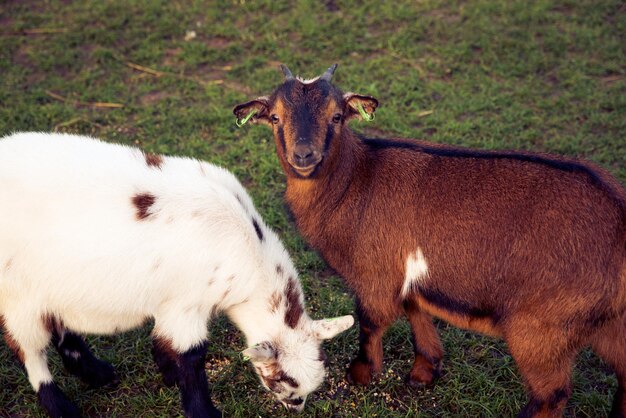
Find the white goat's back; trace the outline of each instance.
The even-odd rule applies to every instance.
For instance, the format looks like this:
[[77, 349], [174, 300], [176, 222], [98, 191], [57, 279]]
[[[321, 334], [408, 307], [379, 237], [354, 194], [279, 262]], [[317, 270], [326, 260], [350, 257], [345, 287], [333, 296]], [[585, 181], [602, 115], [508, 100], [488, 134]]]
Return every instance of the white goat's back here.
[[[247, 285], [246, 280], [252, 280], [262, 260], [257, 260], [259, 242], [246, 212], [255, 208], [244, 208], [238, 200], [250, 200], [235, 178], [224, 169], [186, 158], [164, 157], [159, 167], [148, 165], [144, 154], [136, 149], [71, 135], [26, 133], [0, 139], [0, 267], [0, 314], [11, 305], [21, 304], [25, 314], [37, 309], [54, 312], [73, 307], [63, 315], [67, 326], [78, 332], [110, 332], [136, 326], [146, 317], [153, 316], [167, 299], [184, 301], [191, 306], [200, 306], [208, 311], [218, 302], [225, 305], [237, 303]], [[133, 201], [135, 196], [148, 196], [149, 207], [142, 217]], [[227, 283], [229, 276], [238, 272], [238, 283]], [[219, 299], [228, 287], [232, 301]], [[25, 288], [29, 290], [28, 300], [20, 300]], [[129, 306], [136, 314], [135, 319], [128, 315]], [[237, 253], [248, 253], [244, 258], [237, 258]]]

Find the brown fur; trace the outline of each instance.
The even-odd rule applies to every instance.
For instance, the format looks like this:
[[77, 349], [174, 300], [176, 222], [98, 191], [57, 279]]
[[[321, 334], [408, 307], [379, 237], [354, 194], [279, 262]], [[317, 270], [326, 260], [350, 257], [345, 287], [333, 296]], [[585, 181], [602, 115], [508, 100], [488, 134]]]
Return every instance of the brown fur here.
[[276, 376], [276, 381], [279, 382], [285, 382], [294, 388], [298, 388], [299, 387], [299, 383], [293, 378], [287, 374], [283, 371], [280, 371]]
[[179, 354], [173, 347], [172, 341], [170, 339], [158, 336], [153, 336], [152, 340], [154, 345], [159, 349], [159, 351], [167, 355], [170, 359], [175, 360]]
[[150, 153], [144, 152], [144, 155], [146, 163], [149, 167], [152, 167], [160, 170], [163, 163], [163, 158], [161, 155]]
[[282, 387], [279, 383], [286, 383], [293, 388], [298, 388], [300, 383], [282, 370], [275, 358], [266, 362], [262, 367], [255, 367], [264, 384], [272, 391], [278, 393], [282, 392]]
[[[626, 340], [626, 194], [622, 186], [603, 169], [582, 161], [537, 153], [480, 151], [407, 139], [367, 140], [356, 136], [344, 122], [359, 116], [355, 109], [357, 101], [371, 114], [379, 103], [375, 99], [342, 92], [323, 80], [306, 85], [289, 79], [268, 98], [260, 98], [234, 108], [239, 118], [253, 108], [259, 110], [254, 121], [266, 123], [273, 129], [279, 161], [287, 176], [286, 200], [301, 234], [344, 279], [356, 296], [361, 330], [359, 354], [350, 366], [349, 377], [358, 383], [368, 383], [382, 368], [382, 334], [401, 315], [407, 315], [413, 332], [416, 358], [408, 380], [412, 384], [430, 383], [437, 374], [443, 351], [430, 315], [437, 316], [457, 326], [504, 338], [528, 387], [530, 401], [519, 416], [559, 416], [570, 394], [571, 366], [580, 349], [589, 344], [616, 369], [619, 385], [612, 411], [613, 416], [626, 415]], [[419, 248], [423, 251], [429, 274], [404, 298], [400, 293], [405, 279], [406, 259]], [[300, 169], [292, 157], [296, 143], [322, 156], [315, 168]], [[329, 117], [336, 109], [344, 115], [341, 123], [335, 123]]]
[[148, 193], [142, 193], [136, 195], [132, 197], [132, 202], [136, 209], [136, 218], [139, 220], [144, 220], [150, 216], [149, 212], [151, 207], [156, 201], [156, 197]]
[[64, 328], [63, 323], [52, 314], [47, 313], [42, 315], [41, 319], [45, 329], [51, 334], [55, 334], [60, 335], [63, 333]]
[[295, 329], [304, 311], [304, 309], [300, 300], [300, 292], [294, 279], [290, 276], [285, 291], [285, 302], [286, 306], [285, 315], [285, 322], [290, 328]]
[[12, 266], [13, 260], [14, 259], [10, 258], [5, 262], [4, 269], [6, 271], [10, 270]]
[[431, 315], [444, 320], [449, 323], [460, 328], [472, 330], [482, 333], [482, 334], [497, 337], [503, 336], [492, 320], [479, 317], [474, 317], [467, 315], [463, 315], [448, 311], [429, 302], [418, 294], [417, 299], [417, 303], [421, 310]]
[[278, 309], [282, 301], [282, 294], [277, 291], [275, 291], [271, 296], [269, 303], [270, 312], [273, 313], [277, 312]]

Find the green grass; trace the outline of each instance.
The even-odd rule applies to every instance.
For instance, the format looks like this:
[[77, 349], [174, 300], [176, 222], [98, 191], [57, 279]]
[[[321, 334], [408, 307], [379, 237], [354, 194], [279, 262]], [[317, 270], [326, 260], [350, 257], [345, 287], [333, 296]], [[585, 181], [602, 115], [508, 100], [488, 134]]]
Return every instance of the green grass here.
[[[336, 61], [340, 64], [334, 79], [343, 89], [376, 96], [382, 102], [375, 123], [354, 125], [355, 130], [376, 136], [405, 136], [490, 149], [508, 148], [543, 151], [583, 157], [603, 165], [626, 184], [626, 8], [620, 0], [542, 1], [408, 1], [383, 2], [342, 0], [310, 1], [120, 1], [78, 2], [32, 1], [0, 2], [0, 136], [18, 130], [62, 131], [89, 134], [111, 141], [137, 145], [149, 151], [191, 156], [223, 165], [233, 171], [248, 188], [264, 218], [281, 234], [303, 276], [310, 311], [315, 318], [353, 312], [352, 301], [342, 284], [302, 242], [283, 209], [284, 176], [279, 167], [270, 133], [264, 127], [235, 128], [232, 106], [272, 90], [282, 79], [277, 63], [286, 62], [293, 71], [307, 77], [316, 76]], [[357, 349], [357, 328], [326, 344], [330, 365], [328, 380], [309, 400], [303, 417], [497, 417], [514, 415], [525, 403], [523, 383], [503, 343], [438, 323], [446, 351], [443, 376], [434, 387], [418, 390], [407, 388], [402, 381], [412, 362], [408, 325], [399, 321], [385, 338], [386, 367], [378, 382], [366, 388], [349, 387], [344, 380], [345, 367]], [[64, 372], [55, 353], [50, 353], [54, 374], [70, 398], [77, 401], [87, 416], [147, 417], [181, 415], [177, 391], [164, 387], [150, 359], [149, 327], [121, 336], [88, 338], [97, 355], [115, 364], [122, 381], [116, 389], [91, 391]], [[207, 370], [215, 401], [228, 417], [288, 416], [261, 387], [251, 369], [237, 354], [244, 348], [243, 336], [222, 317], [212, 325]], [[617, 383], [606, 367], [593, 353], [581, 353], [574, 374], [574, 393], [566, 412], [568, 416], [591, 417], [606, 416]], [[4, 344], [0, 344], [0, 416], [42, 416], [26, 377]], [[102, 108], [77, 103], [108, 102], [122, 104], [122, 108]], [[130, 68], [128, 62], [159, 71], [158, 75]], [[195, 39], [185, 40], [186, 31], [196, 31]], [[55, 100], [50, 93], [65, 97], [68, 101]], [[32, 29], [49, 29], [35, 34]]]

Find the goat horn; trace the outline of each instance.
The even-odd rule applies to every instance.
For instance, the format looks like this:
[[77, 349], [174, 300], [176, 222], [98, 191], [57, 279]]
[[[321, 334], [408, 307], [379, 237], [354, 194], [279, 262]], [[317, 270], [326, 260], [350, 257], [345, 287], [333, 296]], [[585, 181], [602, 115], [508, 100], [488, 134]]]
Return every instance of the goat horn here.
[[294, 78], [294, 77], [290, 70], [284, 64], [280, 64], [280, 67], [282, 71], [285, 76], [286, 80], [290, 80]]
[[334, 73], [335, 69], [337, 68], [338, 64], [334, 63], [336, 64], [334, 64], [326, 70], [326, 72], [319, 78], [322, 80], [324, 80], [330, 82]]

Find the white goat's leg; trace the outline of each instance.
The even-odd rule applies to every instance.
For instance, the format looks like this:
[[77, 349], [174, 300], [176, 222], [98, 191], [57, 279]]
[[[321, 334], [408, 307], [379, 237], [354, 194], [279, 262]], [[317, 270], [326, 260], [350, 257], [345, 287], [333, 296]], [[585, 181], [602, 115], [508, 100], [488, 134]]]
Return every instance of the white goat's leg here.
[[65, 368], [69, 372], [78, 377], [90, 386], [94, 388], [116, 383], [116, 378], [113, 366], [106, 362], [98, 359], [91, 352], [84, 340], [81, 336], [70, 331], [57, 326], [53, 331], [52, 341], [61, 357]]
[[163, 380], [166, 386], [171, 387], [177, 384], [179, 375], [178, 372], [177, 358], [178, 356], [171, 346], [171, 340], [159, 336], [153, 335], [152, 340], [152, 356], [163, 378]]
[[207, 347], [207, 317], [197, 314], [175, 312], [155, 317], [155, 328], [153, 334], [153, 354], [160, 370], [163, 374], [166, 384], [176, 379], [181, 396], [181, 401], [186, 417], [194, 418], [198, 417], [221, 418], [222, 414], [211, 402], [210, 391], [204, 366]]
[[36, 393], [40, 404], [48, 413], [52, 417], [79, 417], [80, 413], [78, 409], [63, 393], [53, 381], [47, 362], [46, 349], [51, 339], [51, 332], [46, 325], [44, 317], [40, 314], [14, 311], [9, 314], [4, 313], [5, 337], [12, 347], [24, 365], [30, 382]]

